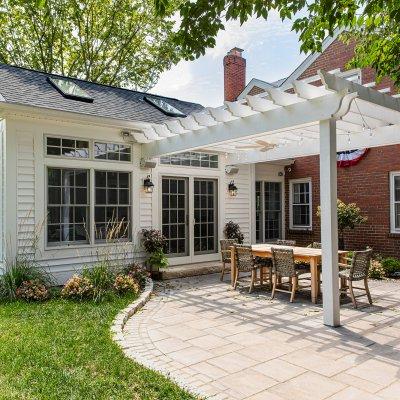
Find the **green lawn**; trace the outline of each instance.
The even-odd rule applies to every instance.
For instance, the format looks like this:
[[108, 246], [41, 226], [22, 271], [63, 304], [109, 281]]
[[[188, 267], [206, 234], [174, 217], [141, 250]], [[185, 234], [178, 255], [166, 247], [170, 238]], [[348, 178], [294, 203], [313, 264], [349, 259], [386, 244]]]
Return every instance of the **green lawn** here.
[[17, 302], [6, 304], [0, 304], [0, 399], [69, 399], [158, 399], [162, 400], [173, 399], [181, 400], [194, 398], [160, 375], [153, 372], [124, 357], [118, 346], [112, 341], [109, 328], [115, 315], [130, 302], [133, 298], [118, 298], [101, 304], [72, 302], [57, 299], [42, 303], [29, 303]]

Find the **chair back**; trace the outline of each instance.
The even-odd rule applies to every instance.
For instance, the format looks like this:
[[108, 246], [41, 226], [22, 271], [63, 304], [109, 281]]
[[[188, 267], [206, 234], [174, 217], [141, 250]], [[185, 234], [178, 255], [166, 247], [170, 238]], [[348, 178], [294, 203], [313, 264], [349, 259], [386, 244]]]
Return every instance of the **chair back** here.
[[225, 262], [230, 263], [231, 261], [231, 251], [230, 247], [235, 245], [236, 243], [237, 245], [237, 240], [235, 239], [221, 239], [220, 242], [221, 254], [222, 262]]
[[372, 254], [373, 249], [368, 249], [364, 251], [354, 251], [351, 264], [349, 276], [350, 280], [360, 280], [368, 277], [368, 273], [370, 266]]
[[254, 268], [255, 264], [251, 246], [249, 245], [235, 245], [236, 262], [236, 266], [238, 270], [238, 271], [245, 272], [251, 271]]
[[320, 242], [314, 242], [311, 244], [311, 248], [317, 249], [321, 249], [322, 247]]
[[291, 277], [296, 274], [294, 258], [293, 249], [272, 248], [272, 259], [274, 272], [278, 275], [285, 277]]
[[288, 246], [292, 246], [292, 247], [296, 246], [296, 241], [294, 240], [288, 240], [278, 239], [276, 242], [277, 245]]

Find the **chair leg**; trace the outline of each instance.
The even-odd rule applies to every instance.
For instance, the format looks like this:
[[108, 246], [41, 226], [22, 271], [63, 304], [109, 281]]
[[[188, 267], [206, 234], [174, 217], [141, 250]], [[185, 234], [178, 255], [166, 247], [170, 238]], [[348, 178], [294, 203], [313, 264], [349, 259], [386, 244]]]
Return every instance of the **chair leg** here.
[[223, 281], [225, 269], [225, 262], [222, 262], [222, 268], [220, 280]]
[[239, 271], [236, 271], [234, 283], [234, 290], [236, 290], [238, 282], [239, 275]]
[[271, 299], [274, 299], [276, 289], [277, 281], [277, 274], [274, 274], [273, 279], [272, 291], [271, 295]]
[[291, 284], [291, 292], [290, 303], [293, 303], [295, 295], [297, 283], [297, 277], [292, 277], [290, 278]]
[[251, 280], [249, 289], [249, 293], [251, 293], [253, 289], [255, 280], [256, 280], [256, 276], [257, 272], [254, 268], [251, 273]]
[[357, 308], [357, 304], [356, 299], [354, 293], [353, 287], [352, 285], [352, 281], [349, 281], [348, 284], [349, 284], [349, 288], [350, 294], [354, 307], [355, 308]]
[[269, 286], [270, 290], [272, 290], [273, 282], [272, 283], [273, 278], [272, 269], [271, 267], [269, 270]]
[[368, 282], [368, 278], [366, 278], [368, 277], [364, 278], [364, 281], [366, 293], [369, 301], [370, 306], [371, 305], [373, 304], [372, 299], [369, 288]]

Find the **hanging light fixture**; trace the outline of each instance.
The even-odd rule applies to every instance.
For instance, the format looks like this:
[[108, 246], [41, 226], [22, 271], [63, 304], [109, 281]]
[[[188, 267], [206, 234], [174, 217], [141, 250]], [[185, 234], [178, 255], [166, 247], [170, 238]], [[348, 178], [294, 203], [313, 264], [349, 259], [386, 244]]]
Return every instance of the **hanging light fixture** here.
[[147, 178], [144, 179], [143, 184], [144, 192], [147, 193], [152, 193], [154, 188], [154, 185], [151, 179], [150, 175], [148, 175]]
[[237, 196], [237, 191], [238, 191], [237, 187], [234, 182], [233, 180], [229, 183], [228, 187], [228, 191], [231, 197], [233, 197]]

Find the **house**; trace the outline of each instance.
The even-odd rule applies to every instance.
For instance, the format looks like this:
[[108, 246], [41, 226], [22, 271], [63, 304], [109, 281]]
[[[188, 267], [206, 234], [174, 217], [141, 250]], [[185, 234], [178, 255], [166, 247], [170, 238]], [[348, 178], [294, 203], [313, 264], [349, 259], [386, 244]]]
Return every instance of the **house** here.
[[[304, 76], [314, 83], [316, 70], [329, 53], [340, 44], [334, 39], [322, 54], [307, 59], [292, 77], [272, 84], [254, 79], [245, 87], [245, 61], [239, 48], [232, 49], [225, 58], [225, 93], [227, 100], [240, 99], [221, 108], [205, 109], [201, 105], [164, 97], [6, 65], [0, 65], [0, 116], [1, 150], [0, 198], [2, 215], [0, 229], [1, 240], [0, 255], [3, 263], [18, 254], [33, 257], [42, 265], [48, 267], [60, 283], [74, 272], [96, 261], [100, 254], [120, 261], [142, 257], [139, 232], [144, 228], [159, 228], [168, 239], [168, 250], [171, 266], [219, 260], [218, 247], [225, 223], [231, 220], [239, 223], [247, 242], [268, 241], [291, 236], [305, 244], [319, 237], [319, 223], [315, 213], [319, 201], [317, 156], [297, 159], [296, 154], [319, 154], [314, 144], [308, 152], [290, 152], [278, 144], [239, 135], [236, 143], [229, 127], [241, 125], [241, 117], [254, 114], [256, 108], [241, 104], [241, 98], [264, 101], [261, 97], [245, 95], [260, 93], [267, 87], [289, 87], [289, 80]], [[372, 242], [377, 250], [398, 255], [397, 234], [400, 230], [397, 201], [399, 159], [395, 157], [398, 146], [371, 148], [358, 164], [339, 173], [339, 193], [343, 200], [357, 202], [369, 218], [369, 222], [357, 231], [349, 246], [361, 247]], [[390, 101], [393, 97], [381, 95], [376, 101], [387, 103], [389, 112], [397, 112], [398, 104]], [[353, 71], [344, 73], [350, 80], [363, 78], [368, 73]], [[312, 113], [316, 99], [299, 105]], [[393, 94], [394, 88], [387, 83], [382, 92]], [[338, 147], [348, 149], [349, 144], [340, 137]], [[332, 95], [325, 100], [334, 103], [342, 96]], [[237, 187], [237, 194], [229, 190], [231, 183]], [[386, 131], [392, 129], [385, 114]], [[110, 241], [110, 232], [121, 240]], [[333, 86], [344, 83], [330, 78]], [[209, 140], [219, 129], [222, 134]], [[365, 164], [375, 174], [365, 172]], [[303, 138], [296, 136], [300, 146]]]
[[[338, 197], [345, 202], [355, 202], [369, 219], [366, 223], [345, 234], [345, 242], [348, 249], [360, 249], [370, 245], [376, 251], [385, 255], [400, 256], [400, 207], [398, 194], [400, 190], [400, 145], [396, 145], [366, 148], [338, 153]], [[252, 239], [261, 242], [284, 236], [305, 245], [314, 241], [320, 241], [320, 221], [316, 214], [319, 203], [319, 155], [295, 158], [291, 164], [285, 167], [284, 176], [284, 187], [262, 176], [265, 166], [256, 163], [256, 185], [255, 235]], [[400, 96], [390, 79], [384, 78], [379, 83], [375, 82], [375, 74], [371, 68], [355, 69], [347, 70], [346, 65], [353, 56], [354, 44], [345, 45], [336, 35], [325, 40], [322, 52], [308, 56], [302, 64], [288, 77], [272, 83], [253, 78], [247, 85], [243, 85], [246, 65], [239, 48], [233, 49], [225, 60], [225, 100], [230, 101], [245, 99], [247, 95], [257, 95], [270, 88], [292, 91], [293, 80], [300, 80], [320, 86], [321, 81], [317, 73], [320, 69], [333, 73], [348, 80], [390, 95], [396, 98]], [[279, 206], [279, 198], [284, 199]]]

